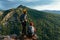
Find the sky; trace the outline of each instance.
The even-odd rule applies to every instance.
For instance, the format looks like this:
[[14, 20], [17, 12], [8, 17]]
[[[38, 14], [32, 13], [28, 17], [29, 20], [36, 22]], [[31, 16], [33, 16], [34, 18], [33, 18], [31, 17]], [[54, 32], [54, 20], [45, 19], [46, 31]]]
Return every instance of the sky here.
[[19, 5], [23, 5], [33, 9], [40, 10], [60, 10], [60, 0], [0, 0], [0, 9], [4, 10], [8, 10], [9, 9], [18, 7]]

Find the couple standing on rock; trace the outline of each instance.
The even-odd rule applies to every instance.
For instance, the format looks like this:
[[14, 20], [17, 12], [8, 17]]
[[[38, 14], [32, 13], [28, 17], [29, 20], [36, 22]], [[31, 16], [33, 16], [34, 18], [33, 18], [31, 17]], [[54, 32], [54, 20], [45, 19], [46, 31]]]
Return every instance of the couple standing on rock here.
[[[36, 30], [34, 26], [34, 24], [31, 20], [31, 22], [29, 22], [29, 26], [27, 27], [26, 28], [27, 24], [26, 23], [28, 22], [27, 17], [27, 10], [25, 8], [23, 11], [23, 14], [21, 14], [20, 19], [20, 21], [22, 25], [22, 33], [23, 35], [27, 35], [33, 37], [31, 36], [35, 35]], [[27, 31], [26, 32], [26, 30], [27, 30]]]

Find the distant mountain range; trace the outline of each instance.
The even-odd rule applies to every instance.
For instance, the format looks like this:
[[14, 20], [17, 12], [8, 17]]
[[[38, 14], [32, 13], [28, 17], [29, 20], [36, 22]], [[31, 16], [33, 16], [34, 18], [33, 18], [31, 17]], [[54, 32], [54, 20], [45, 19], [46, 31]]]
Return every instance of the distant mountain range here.
[[44, 12], [55, 13], [56, 14], [60, 14], [60, 11], [54, 10], [44, 10]]

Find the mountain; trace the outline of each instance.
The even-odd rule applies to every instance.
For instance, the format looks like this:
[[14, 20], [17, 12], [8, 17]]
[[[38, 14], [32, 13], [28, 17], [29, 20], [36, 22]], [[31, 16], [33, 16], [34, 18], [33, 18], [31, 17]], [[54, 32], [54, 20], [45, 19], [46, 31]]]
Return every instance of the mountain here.
[[3, 13], [2, 10], [1, 12], [0, 10], [0, 17]]
[[47, 12], [56, 14], [60, 14], [60, 11], [54, 10], [44, 10], [44, 12]]
[[[34, 22], [34, 26], [35, 26], [37, 30], [36, 34], [38, 35], [39, 39], [40, 40], [60, 40], [60, 15], [59, 14], [55, 14], [41, 11], [36, 10], [28, 8], [28, 7], [21, 5], [17, 7], [18, 8], [6, 10], [4, 11], [2, 16], [0, 16], [1, 17], [0, 20], [0, 27], [1, 25], [2, 29], [0, 29], [1, 30], [0, 34], [5, 35], [10, 35], [14, 33], [15, 35], [15, 32], [18, 36], [19, 35], [19, 31], [23, 30], [22, 29], [21, 22], [20, 24], [19, 18], [22, 13], [22, 10], [26, 8], [27, 10], [28, 20], [29, 22], [32, 21]], [[27, 27], [29, 24], [30, 23], [27, 23]]]

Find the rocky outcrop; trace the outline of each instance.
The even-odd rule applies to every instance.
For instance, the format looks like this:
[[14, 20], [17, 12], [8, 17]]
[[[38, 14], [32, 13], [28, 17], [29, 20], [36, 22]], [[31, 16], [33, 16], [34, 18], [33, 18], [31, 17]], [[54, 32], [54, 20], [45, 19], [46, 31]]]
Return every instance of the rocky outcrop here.
[[14, 11], [13, 11], [9, 13], [3, 18], [4, 19], [0, 22], [3, 24], [7, 23], [6, 22], [7, 20], [8, 22], [8, 20], [12, 15], [13, 17]]

